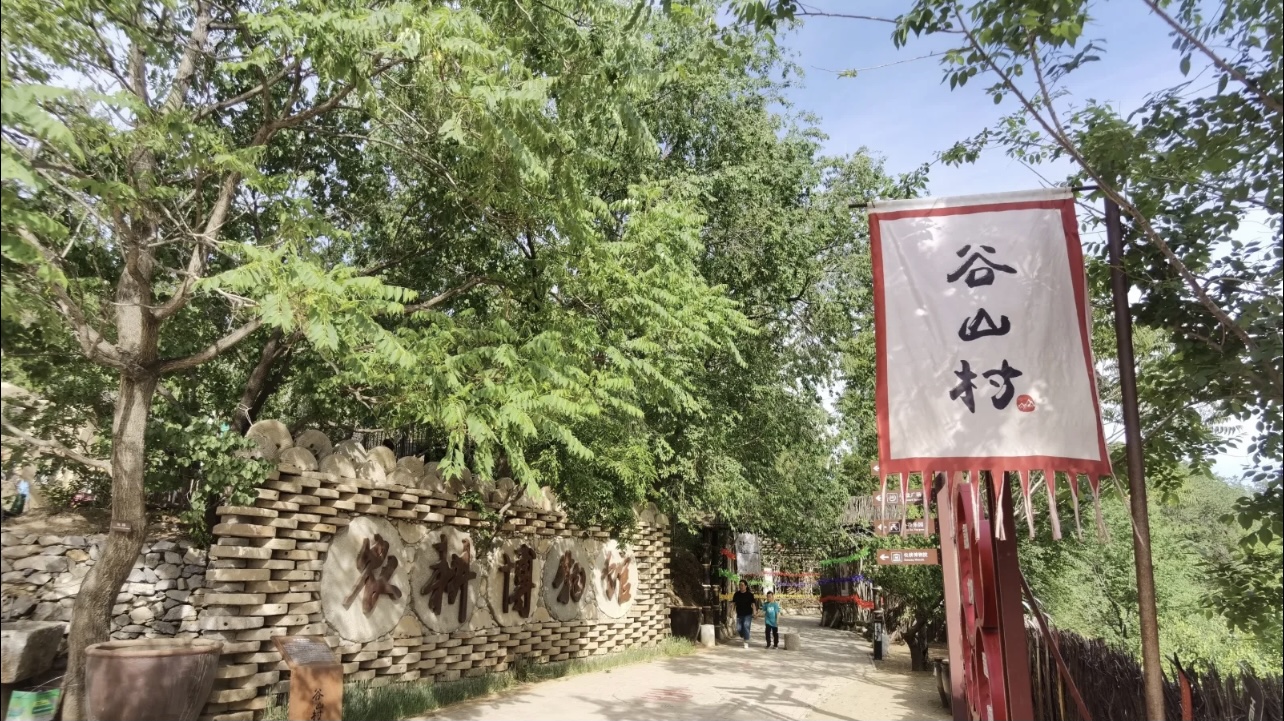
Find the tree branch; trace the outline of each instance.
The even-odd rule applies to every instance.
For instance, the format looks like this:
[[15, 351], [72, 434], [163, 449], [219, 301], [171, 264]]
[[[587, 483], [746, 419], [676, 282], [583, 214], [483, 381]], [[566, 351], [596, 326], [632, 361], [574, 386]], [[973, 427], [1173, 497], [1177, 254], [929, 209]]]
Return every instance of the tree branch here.
[[186, 43], [186, 47], [178, 65], [170, 91], [162, 106], [162, 111], [169, 112], [177, 110], [185, 102], [187, 93], [196, 69], [197, 58], [204, 51], [209, 32], [211, 19], [209, 8], [202, 0], [196, 0], [196, 14], [192, 30]]
[[262, 324], [262, 318], [255, 318], [200, 351], [186, 357], [162, 360], [158, 365], [157, 372], [163, 374], [189, 369], [213, 359], [234, 347], [259, 328]]
[[293, 63], [272, 76], [268, 77], [259, 84], [244, 92], [233, 97], [198, 109], [195, 114], [195, 119], [201, 119], [219, 111], [227, 109], [243, 103], [262, 93], [293, 72], [297, 72], [302, 67], [302, 59], [300, 58]]
[[91, 457], [70, 448], [56, 441], [38, 438], [17, 427], [6, 417], [0, 416], [0, 423], [9, 436], [37, 449], [79, 463], [88, 467], [105, 473], [110, 476], [112, 472], [110, 461]]
[[[72, 332], [81, 347], [83, 354], [89, 359], [121, 371], [126, 371], [128, 366], [120, 352], [119, 348], [107, 340], [89, 323], [83, 310], [71, 297], [66, 288], [56, 281], [48, 283], [54, 294], [53, 305], [64, 318], [70, 323]], [[50, 251], [26, 228], [18, 228], [19, 235], [38, 252], [47, 263], [61, 269], [62, 265], [60, 259]]]
[[1255, 94], [1262, 103], [1277, 114], [1284, 113], [1284, 109], [1281, 105], [1280, 101], [1272, 97], [1263, 90], [1254, 82], [1214, 52], [1161, 8], [1155, 0], [1143, 0], [1147, 6], [1167, 24], [1173, 31], [1208, 57], [1217, 68], [1243, 85]]
[[474, 276], [460, 285], [445, 291], [425, 301], [405, 306], [404, 313], [409, 314], [430, 309], [468, 291], [478, 285], [485, 284], [499, 285], [498, 283], [483, 276]]
[[[1031, 43], [1031, 54], [1042, 96], [1041, 101], [1049, 110], [1056, 127], [1036, 108], [1034, 104], [1016, 85], [1009, 74], [999, 67], [989, 52], [985, 50], [967, 25], [956, 6], [954, 13], [957, 21], [973, 50], [982, 57], [985, 63], [1002, 81], [1004, 85], [1018, 100], [1026, 111], [1074, 160], [1092, 179], [1103, 194], [1115, 201], [1137, 223], [1146, 239], [1164, 256], [1170, 268], [1180, 276], [1198, 301], [1218, 320], [1220, 324], [1239, 339], [1249, 351], [1257, 351], [1257, 343], [1202, 289], [1194, 275], [1153, 227], [1143, 213], [1124, 197], [1120, 190], [1095, 171], [1080, 151], [1061, 130], [1060, 122], [1051, 106], [1051, 99], [1036, 48]], [[1278, 373], [1268, 368], [1273, 391], [1278, 395], [1284, 385]]]

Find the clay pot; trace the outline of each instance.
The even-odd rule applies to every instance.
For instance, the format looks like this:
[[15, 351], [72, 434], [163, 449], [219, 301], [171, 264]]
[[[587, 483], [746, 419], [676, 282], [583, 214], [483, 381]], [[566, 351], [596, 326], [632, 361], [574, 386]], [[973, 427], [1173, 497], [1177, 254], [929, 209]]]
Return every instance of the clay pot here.
[[694, 642], [698, 640], [699, 631], [702, 613], [700, 607], [690, 607], [670, 606], [671, 624], [671, 636], [688, 639]]
[[196, 721], [210, 694], [215, 678], [223, 644], [218, 641], [199, 639], [139, 639], [95, 644], [86, 649], [86, 710], [89, 721]]

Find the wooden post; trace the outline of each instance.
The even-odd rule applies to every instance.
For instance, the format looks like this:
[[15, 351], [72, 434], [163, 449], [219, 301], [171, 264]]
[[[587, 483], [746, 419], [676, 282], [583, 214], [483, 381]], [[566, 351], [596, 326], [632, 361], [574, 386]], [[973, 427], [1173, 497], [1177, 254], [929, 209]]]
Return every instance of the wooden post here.
[[291, 673], [288, 721], [342, 721], [343, 668], [322, 636], [279, 636], [272, 639], [289, 668]]
[[949, 660], [950, 688], [952, 717], [954, 721], [970, 721], [965, 697], [964, 672], [964, 661], [962, 651], [963, 626], [956, 542], [954, 535], [954, 514], [949, 483], [944, 483], [937, 494], [937, 517], [939, 521], [942, 572], [944, 588]]
[[1022, 601], [1021, 578], [1018, 556], [1010, 480], [1006, 472], [997, 478], [987, 473], [989, 481], [986, 485], [991, 519], [995, 519], [1001, 508], [1004, 539], [1000, 540], [998, 525], [991, 525], [991, 540], [993, 544], [994, 580], [998, 596], [998, 613], [1004, 660], [1004, 673], [1010, 719], [1034, 719], [1031, 681]]

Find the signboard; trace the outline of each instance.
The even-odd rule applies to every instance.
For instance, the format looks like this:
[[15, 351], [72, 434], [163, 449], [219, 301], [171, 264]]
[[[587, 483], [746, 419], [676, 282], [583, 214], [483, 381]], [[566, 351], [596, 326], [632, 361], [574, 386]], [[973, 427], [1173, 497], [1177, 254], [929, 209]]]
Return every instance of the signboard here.
[[912, 505], [913, 504], [921, 503], [923, 499], [923, 490], [913, 490], [904, 494], [893, 492], [876, 494], [874, 497], [876, 503], [885, 503], [891, 506], [899, 505], [903, 503]]
[[1089, 312], [1083, 259], [1071, 193], [1062, 189], [957, 198], [878, 201], [871, 205], [870, 222], [875, 295], [879, 466], [880, 474], [1046, 470], [1088, 475], [1092, 483], [1111, 472], [1099, 410], [1088, 331]]
[[937, 549], [882, 549], [877, 552], [876, 558], [878, 565], [939, 565], [939, 554]]
[[904, 521], [896, 520], [885, 520], [875, 521], [874, 525], [875, 535], [883, 536], [900, 534], [903, 526], [906, 533], [921, 535], [936, 535], [936, 524], [934, 519], [909, 519]]
[[342, 699], [343, 667], [322, 636], [277, 636], [272, 639], [291, 671], [288, 715], [289, 721], [342, 721]]

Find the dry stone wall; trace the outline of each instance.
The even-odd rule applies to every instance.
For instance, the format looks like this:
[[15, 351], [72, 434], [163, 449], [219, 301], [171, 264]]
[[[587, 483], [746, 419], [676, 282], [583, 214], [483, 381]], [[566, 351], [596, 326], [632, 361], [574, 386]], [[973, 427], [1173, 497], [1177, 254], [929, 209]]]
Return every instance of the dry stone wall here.
[[[249, 506], [221, 507], [202, 587], [196, 594], [197, 616], [183, 622], [178, 630], [225, 642], [218, 680], [203, 718], [221, 721], [250, 721], [270, 704], [271, 696], [288, 690], [288, 670], [271, 640], [278, 635], [323, 635], [343, 663], [346, 680], [380, 685], [414, 681], [448, 681], [502, 671], [519, 662], [561, 661], [657, 643], [669, 634], [667, 603], [670, 539], [668, 519], [651, 507], [639, 509], [637, 533], [621, 542], [599, 527], [578, 528], [568, 522], [551, 491], [517, 496], [511, 480], [489, 485], [472, 480], [444, 482], [434, 464], [410, 457], [397, 459], [387, 448], [364, 449], [354, 440], [333, 445], [323, 434], [307, 430], [294, 439], [280, 422], [258, 422], [249, 432], [264, 456], [280, 464]], [[486, 502], [486, 514], [459, 500], [460, 493], [473, 490]], [[505, 503], [510, 506], [502, 526], [495, 530], [488, 519]]]
[[[5, 531], [0, 537], [0, 621], [24, 620], [70, 622], [73, 600], [90, 568], [97, 562], [106, 535], [23, 535]], [[112, 609], [112, 638], [118, 640], [151, 637], [178, 636], [184, 620], [196, 619], [196, 610], [192, 598], [193, 592], [204, 587], [207, 553], [181, 540], [154, 540], [145, 544]]]

